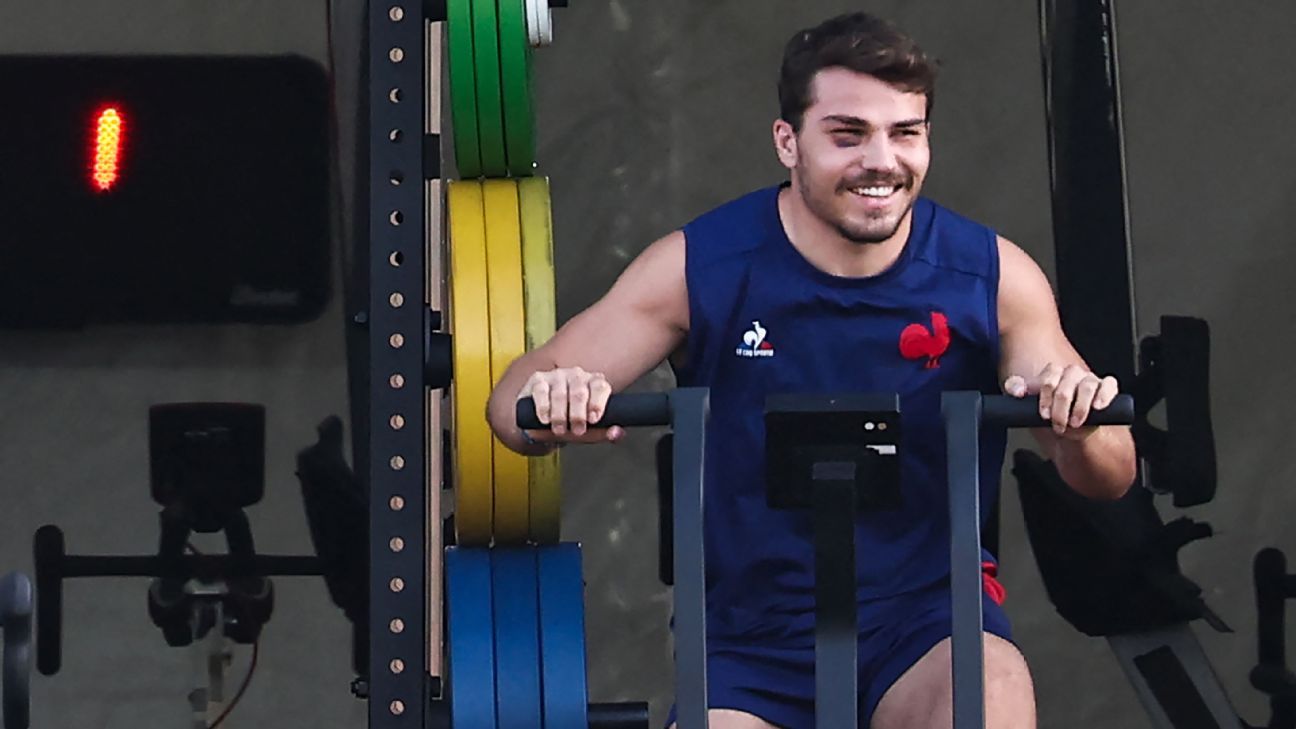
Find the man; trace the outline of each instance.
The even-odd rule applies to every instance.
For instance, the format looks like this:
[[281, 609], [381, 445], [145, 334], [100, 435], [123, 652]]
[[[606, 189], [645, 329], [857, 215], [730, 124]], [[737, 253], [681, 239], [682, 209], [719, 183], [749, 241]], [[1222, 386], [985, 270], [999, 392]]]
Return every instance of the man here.
[[[706, 511], [709, 691], [712, 727], [813, 727], [813, 553], [808, 514], [770, 510], [764, 501], [762, 406], [773, 392], [898, 392], [903, 413], [902, 468], [904, 505], [896, 511], [859, 515], [860, 725], [877, 729], [950, 727], [951, 715], [948, 533], [940, 392], [958, 389], [1040, 396], [1041, 415], [1053, 424], [1035, 435], [1073, 489], [1095, 499], [1116, 499], [1133, 483], [1135, 456], [1128, 428], [1085, 426], [1089, 412], [1109, 405], [1119, 383], [1092, 373], [1062, 332], [1050, 286], [1038, 266], [1015, 244], [919, 195], [929, 167], [934, 66], [913, 41], [882, 20], [857, 12], [794, 35], [787, 47], [779, 84], [781, 115], [772, 128], [775, 149], [791, 180], [730, 202], [647, 247], [602, 299], [564, 325], [551, 342], [515, 361], [493, 394], [488, 413], [497, 436], [518, 452], [540, 455], [560, 442], [617, 441], [621, 428], [596, 428], [609, 396], [669, 358], [682, 386], [707, 386], [711, 392]], [[1035, 727], [1033, 688], [1026, 663], [1014, 645], [989, 563], [985, 607], [987, 726], [996, 729]], [[996, 491], [1006, 440], [1001, 431], [984, 436], [982, 474], [987, 502]], [[553, 431], [521, 433], [515, 425], [514, 402], [529, 395]]]

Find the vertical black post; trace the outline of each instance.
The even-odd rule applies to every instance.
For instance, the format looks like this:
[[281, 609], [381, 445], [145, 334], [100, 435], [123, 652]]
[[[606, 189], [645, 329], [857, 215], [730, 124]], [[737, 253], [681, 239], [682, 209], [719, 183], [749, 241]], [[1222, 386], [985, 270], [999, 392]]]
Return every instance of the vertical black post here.
[[857, 506], [855, 464], [850, 462], [816, 462], [814, 466], [813, 518], [815, 561], [815, 709], [817, 729], [858, 726], [858, 612], [854, 529]]
[[707, 729], [707, 703], [704, 520], [705, 443], [709, 408], [709, 394], [706, 388], [680, 388], [670, 394], [674, 452], [674, 616], [677, 726], [681, 729]]
[[1097, 373], [1116, 376], [1125, 390], [1132, 389], [1136, 363], [1136, 328], [1117, 61], [1114, 0], [1040, 0], [1042, 56], [1047, 114], [1058, 300], [1062, 322], [1069, 337]]
[[367, 69], [364, 118], [368, 146], [367, 223], [369, 299], [368, 306], [370, 506], [369, 729], [423, 729], [425, 717], [427, 623], [425, 607], [426, 584], [426, 390], [424, 386], [425, 238], [424, 134], [427, 61], [425, 47], [427, 28], [422, 2], [411, 0], [369, 1], [367, 13]]
[[982, 398], [979, 392], [947, 392], [942, 395], [942, 414], [946, 430], [951, 546], [953, 729], [984, 729], [984, 662], [982, 636], [983, 632], [979, 484], [980, 462], [979, 456]]

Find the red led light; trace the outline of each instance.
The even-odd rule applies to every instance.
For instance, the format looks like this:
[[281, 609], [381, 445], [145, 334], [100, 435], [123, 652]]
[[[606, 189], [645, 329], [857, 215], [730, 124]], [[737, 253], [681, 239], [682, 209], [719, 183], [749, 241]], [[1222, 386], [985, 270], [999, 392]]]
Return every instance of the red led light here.
[[108, 191], [118, 182], [125, 128], [125, 119], [119, 110], [114, 107], [107, 107], [96, 113], [94, 123], [94, 135], [95, 141], [93, 153], [91, 180], [95, 188], [100, 191]]

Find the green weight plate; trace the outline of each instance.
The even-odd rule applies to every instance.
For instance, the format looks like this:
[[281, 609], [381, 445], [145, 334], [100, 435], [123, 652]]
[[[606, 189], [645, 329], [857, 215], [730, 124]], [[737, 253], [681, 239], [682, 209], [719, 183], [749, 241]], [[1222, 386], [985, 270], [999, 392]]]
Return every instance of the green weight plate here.
[[508, 172], [515, 177], [529, 177], [535, 172], [535, 122], [531, 78], [531, 60], [527, 24], [527, 11], [526, 0], [498, 0], [499, 34], [504, 123]]
[[[478, 124], [477, 94], [473, 32], [473, 19], [472, 0], [447, 0], [447, 43], [451, 108], [456, 164], [460, 177], [466, 179], [481, 177], [482, 165]], [[482, 3], [488, 0], [477, 0]]]
[[499, 29], [495, 2], [491, 0], [475, 0], [472, 4], [474, 53], [477, 89], [477, 120], [481, 146], [482, 174], [489, 178], [501, 178], [507, 176], [501, 81]]

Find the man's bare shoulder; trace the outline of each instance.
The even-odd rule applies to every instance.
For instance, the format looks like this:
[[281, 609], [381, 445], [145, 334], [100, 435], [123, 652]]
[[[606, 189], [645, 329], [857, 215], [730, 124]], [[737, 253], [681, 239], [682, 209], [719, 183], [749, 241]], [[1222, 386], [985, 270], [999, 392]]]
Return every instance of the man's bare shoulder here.
[[606, 297], [606, 304], [616, 306], [628, 306], [665, 322], [683, 331], [688, 328], [688, 303], [685, 268], [686, 264], [686, 239], [682, 230], [676, 230], [662, 237], [647, 246], [624, 270]]
[[1032, 256], [1014, 242], [1000, 235], [997, 239], [1000, 275], [998, 289], [998, 302], [1000, 326], [1001, 331], [1008, 329], [1018, 322], [1056, 311], [1052, 287], [1041, 267]]

